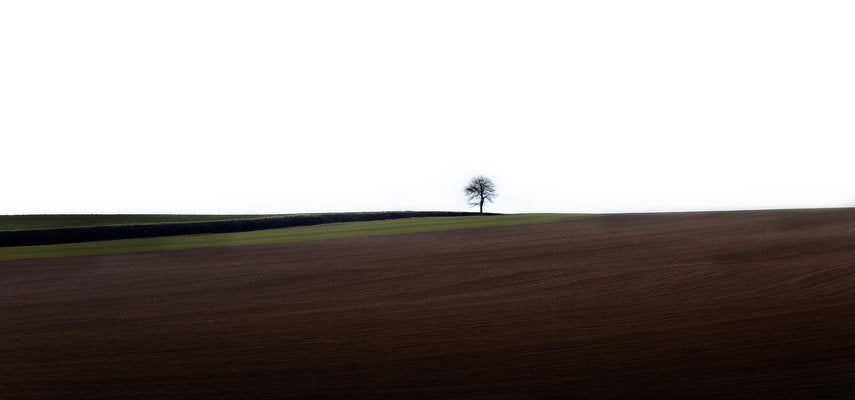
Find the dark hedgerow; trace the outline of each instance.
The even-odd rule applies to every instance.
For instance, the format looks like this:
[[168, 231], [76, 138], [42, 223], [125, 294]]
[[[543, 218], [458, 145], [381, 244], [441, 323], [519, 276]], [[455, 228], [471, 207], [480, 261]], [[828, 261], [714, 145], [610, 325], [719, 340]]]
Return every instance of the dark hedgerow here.
[[418, 217], [471, 216], [480, 214], [463, 212], [419, 212], [403, 211], [401, 212], [374, 212], [311, 214], [281, 216], [265, 218], [241, 219], [219, 221], [143, 224], [41, 229], [0, 232], [0, 247], [39, 245], [122, 239], [199, 234], [239, 232], [323, 224], [328, 223], [365, 221]]

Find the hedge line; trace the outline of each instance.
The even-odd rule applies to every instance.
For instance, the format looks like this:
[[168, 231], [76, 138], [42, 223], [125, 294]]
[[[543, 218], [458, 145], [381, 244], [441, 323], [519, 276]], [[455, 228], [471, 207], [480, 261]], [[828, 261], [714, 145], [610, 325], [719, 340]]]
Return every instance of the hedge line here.
[[462, 212], [365, 212], [355, 213], [308, 214], [265, 218], [199, 222], [168, 223], [83, 227], [43, 229], [0, 232], [0, 247], [40, 245], [151, 237], [250, 231], [343, 222], [366, 221], [418, 217], [438, 217], [492, 215]]

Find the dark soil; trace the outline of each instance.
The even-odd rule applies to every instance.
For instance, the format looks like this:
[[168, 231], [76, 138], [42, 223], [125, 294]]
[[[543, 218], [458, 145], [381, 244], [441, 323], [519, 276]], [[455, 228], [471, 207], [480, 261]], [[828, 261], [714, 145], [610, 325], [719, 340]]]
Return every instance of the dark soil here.
[[0, 267], [0, 399], [244, 398], [393, 399], [623, 399], [850, 398], [855, 392], [855, 210], [619, 215], [557, 223], [290, 244], [5, 262]]

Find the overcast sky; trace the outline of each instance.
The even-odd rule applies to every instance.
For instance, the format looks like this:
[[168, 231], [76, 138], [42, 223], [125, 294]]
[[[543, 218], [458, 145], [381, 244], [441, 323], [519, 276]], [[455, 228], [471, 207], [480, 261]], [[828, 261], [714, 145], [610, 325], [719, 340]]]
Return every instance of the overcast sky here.
[[503, 212], [605, 212], [840, 206], [855, 206], [855, 3], [848, 1], [426, 1], [4, 1], [0, 9], [0, 213], [277, 213], [373, 210], [467, 210], [462, 191], [467, 179], [481, 173], [495, 180], [500, 197], [488, 210]]

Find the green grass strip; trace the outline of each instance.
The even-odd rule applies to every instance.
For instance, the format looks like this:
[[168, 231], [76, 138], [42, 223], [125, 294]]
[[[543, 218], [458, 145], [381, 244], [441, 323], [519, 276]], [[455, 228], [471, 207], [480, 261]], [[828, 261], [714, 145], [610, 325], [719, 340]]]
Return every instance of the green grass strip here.
[[339, 223], [244, 232], [161, 237], [33, 246], [25, 246], [0, 248], [0, 261], [41, 258], [129, 253], [262, 244], [275, 244], [317, 240], [389, 235], [473, 228], [484, 228], [509, 225], [555, 222], [587, 217], [590, 215], [572, 214], [514, 214], [510, 215], [451, 217], [427, 217], [358, 222]]

